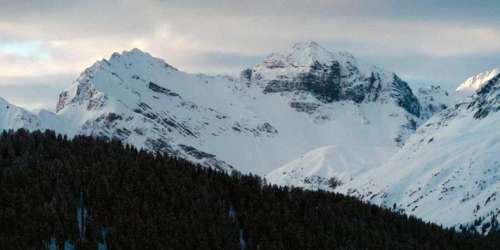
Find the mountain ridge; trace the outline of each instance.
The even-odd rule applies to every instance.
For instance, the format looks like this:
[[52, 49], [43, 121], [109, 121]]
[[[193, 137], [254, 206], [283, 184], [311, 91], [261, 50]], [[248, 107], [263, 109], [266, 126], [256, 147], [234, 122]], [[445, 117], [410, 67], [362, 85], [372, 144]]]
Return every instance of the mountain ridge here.
[[[361, 136], [351, 136], [325, 131], [335, 127], [343, 130], [351, 126], [359, 127], [361, 132], [385, 145], [400, 146], [422, 120], [420, 113], [421, 107], [408, 85], [394, 74], [373, 66], [362, 65], [350, 54], [343, 52], [331, 53], [314, 42], [296, 43], [288, 52], [272, 54], [252, 68], [251, 77], [237, 79], [225, 76], [210, 76], [182, 72], [163, 61], [137, 49], [114, 54], [108, 59], [100, 60], [83, 72], [67, 91], [61, 93], [58, 103], [57, 115], [68, 121], [66, 127], [59, 129], [68, 134], [81, 134], [116, 138], [146, 149], [165, 152], [187, 158], [195, 162], [227, 170], [234, 166], [247, 170], [252, 158], [257, 156], [262, 162], [255, 172], [265, 174], [272, 168], [307, 150], [329, 142], [328, 138], [349, 144], [358, 143], [363, 140]], [[376, 127], [370, 128], [370, 122], [377, 119], [377, 126], [382, 126], [385, 120], [374, 116], [372, 109], [378, 108], [392, 120], [387, 132], [377, 136]], [[241, 155], [231, 156], [226, 149], [214, 143], [234, 144], [244, 148], [250, 145], [253, 157]], [[289, 89], [271, 89], [278, 79], [287, 78], [287, 84], [300, 87]], [[297, 132], [304, 133], [308, 127], [320, 128], [319, 132], [308, 132], [302, 137], [313, 138], [311, 142], [295, 139]], [[338, 82], [325, 81], [332, 65], [339, 65], [335, 76]], [[291, 153], [285, 153], [277, 149], [278, 144], [298, 145], [291, 148]], [[278, 58], [285, 61], [280, 62], [281, 67], [269, 66], [269, 58]], [[313, 81], [303, 81], [304, 75], [314, 76]], [[337, 90], [337, 98], [324, 98], [333, 92]], [[272, 157], [262, 151], [274, 151], [277, 157]], [[331, 135], [321, 138], [317, 136], [322, 133]], [[335, 113], [341, 117], [334, 118]]]
[[485, 84], [493, 78], [500, 74], [500, 67], [498, 67], [480, 73], [470, 77], [467, 79], [456, 88], [456, 91], [470, 92], [474, 92], [478, 90]]
[[[496, 153], [500, 150], [497, 136], [499, 118], [498, 98], [500, 94], [500, 77], [494, 76], [482, 84], [469, 99], [458, 98], [455, 103], [432, 116], [412, 134], [401, 149], [379, 166], [358, 174], [351, 174], [348, 179], [344, 177], [346, 170], [333, 168], [333, 173], [323, 177], [323, 182], [305, 182], [312, 179], [307, 168], [302, 169], [298, 168], [289, 169], [290, 164], [298, 166], [314, 166], [314, 162], [307, 158], [287, 164], [267, 175], [271, 182], [281, 184], [302, 186], [307, 188], [333, 190], [358, 197], [364, 200], [413, 215], [449, 227], [458, 228], [462, 224], [473, 225], [478, 232], [485, 233], [495, 229], [500, 213], [497, 195], [500, 190], [498, 184], [500, 168], [498, 164], [500, 160]], [[326, 185], [329, 178], [337, 178], [344, 183], [333, 189]], [[329, 165], [323, 165], [319, 168], [330, 169]]]
[[[67, 90], [60, 94], [55, 114], [43, 112], [33, 118], [39, 121], [32, 129], [51, 129], [70, 136], [83, 135], [118, 140], [152, 152], [159, 152], [185, 159], [194, 163], [228, 172], [235, 170], [263, 175], [288, 164], [308, 152], [320, 152], [320, 163], [327, 161], [321, 154], [329, 154], [346, 162], [358, 162], [359, 171], [352, 171], [345, 164], [345, 175], [341, 179], [340, 189], [356, 184], [358, 177], [378, 166], [364, 162], [385, 162], [407, 145], [407, 140], [434, 114], [446, 111], [453, 101], [449, 93], [437, 87], [413, 91], [406, 82], [394, 73], [360, 62], [350, 54], [343, 52], [330, 52], [313, 42], [295, 44], [289, 51], [271, 54], [260, 63], [242, 71], [240, 78], [186, 73], [149, 54], [136, 49], [112, 54], [110, 58], [98, 61], [83, 71]], [[327, 188], [329, 176], [318, 176], [322, 172], [335, 173], [335, 165], [323, 170], [319, 164], [316, 169], [293, 176], [286, 185], [293, 184], [294, 177], [311, 174], [322, 178], [310, 179], [316, 185]], [[364, 158], [352, 152], [357, 150], [366, 153]], [[16, 123], [6, 124], [4, 128], [16, 128]], [[366, 193], [348, 192], [361, 197]], [[294, 170], [294, 166], [288, 165], [287, 170]], [[270, 181], [278, 183], [277, 176]], [[318, 154], [307, 155], [314, 159]], [[493, 100], [486, 98], [485, 103]], [[371, 151], [367, 149], [384, 149]]]

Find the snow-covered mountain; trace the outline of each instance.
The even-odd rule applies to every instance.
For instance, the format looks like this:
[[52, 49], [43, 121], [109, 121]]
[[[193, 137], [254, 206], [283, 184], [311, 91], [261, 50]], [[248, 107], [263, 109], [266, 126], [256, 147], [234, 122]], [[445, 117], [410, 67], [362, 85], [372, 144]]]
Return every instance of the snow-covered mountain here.
[[315, 190], [317, 189], [328, 190], [336, 190], [338, 185], [345, 185], [354, 180], [363, 173], [379, 166], [385, 162], [400, 149], [399, 147], [387, 146], [350, 146], [342, 145], [340, 146], [332, 145], [317, 148], [272, 171], [266, 175], [266, 179], [271, 183], [285, 186], [292, 186]]
[[3, 130], [25, 128], [31, 130], [42, 129], [42, 123], [38, 116], [22, 108], [17, 106], [10, 103], [6, 100], [0, 97], [0, 128]]
[[[365, 172], [381, 165], [397, 152], [400, 150], [400, 147], [389, 146], [385, 145], [376, 145], [366, 146], [362, 144], [356, 145], [330, 145], [324, 146], [314, 149], [268, 173], [266, 177], [269, 181], [276, 184], [303, 187], [309, 189], [319, 189], [332, 190], [329, 185], [332, 178], [338, 180], [346, 187], [352, 181]], [[421, 120], [428, 119], [434, 114], [442, 111], [457, 102], [461, 97], [448, 92], [438, 86], [428, 86], [430, 87], [420, 88], [415, 92], [421, 106]], [[385, 128], [380, 128], [381, 132]]]
[[137, 49], [113, 54], [109, 60], [101, 60], [84, 71], [68, 90], [61, 93], [57, 106], [57, 118], [65, 121], [56, 129], [70, 135], [81, 134], [115, 138], [145, 149], [170, 153], [204, 165], [229, 170], [235, 168], [241, 171], [265, 174], [304, 153], [325, 145], [399, 147], [423, 120], [423, 109], [418, 100], [406, 83], [393, 73], [359, 62], [350, 54], [338, 52], [329, 52], [314, 42], [297, 43], [287, 52], [270, 54], [263, 62], [243, 71], [239, 79], [223, 76], [210, 76], [183, 72], [159, 59]]
[[428, 220], [451, 226], [461, 223], [469, 223], [476, 222], [488, 230], [488, 224], [492, 218], [497, 218], [500, 213], [500, 200], [497, 196], [500, 191], [500, 133], [500, 112], [500, 72], [481, 85], [472, 101], [458, 104], [435, 116], [419, 128], [399, 152], [381, 167], [366, 173], [350, 186], [346, 192], [359, 195], [373, 202], [395, 207]]
[[[401, 149], [396, 150], [394, 156], [390, 149], [377, 147], [356, 148], [346, 153], [334, 146], [323, 147], [313, 150], [273, 171], [266, 176], [269, 181], [278, 184], [304, 187], [310, 189], [318, 189], [332, 190], [360, 197], [365, 200], [448, 226], [457, 226], [461, 224], [475, 225], [478, 231], [486, 232], [495, 224], [500, 211], [500, 200], [497, 196], [500, 191], [500, 132], [500, 72], [494, 75], [495, 69], [470, 78], [457, 89], [457, 93], [447, 93], [436, 87], [417, 91], [417, 96], [424, 109], [437, 111], [435, 115], [417, 129]], [[465, 86], [472, 87], [471, 97], [463, 99], [464, 92], [469, 91]]]
[[473, 93], [480, 89], [483, 86], [489, 81], [493, 78], [500, 74], [500, 67], [498, 68], [494, 68], [490, 70], [480, 73], [471, 77], [467, 79], [461, 84], [456, 88], [456, 91], [462, 92], [468, 92]]
[[81, 134], [118, 139], [141, 148], [173, 154], [204, 165], [226, 170], [236, 168], [241, 171], [265, 174], [307, 152], [328, 145], [333, 145], [337, 148], [365, 147], [387, 147], [393, 151], [404, 144], [409, 135], [435, 110], [442, 106], [422, 97], [421, 103], [407, 84], [395, 74], [376, 67], [359, 62], [350, 54], [343, 52], [330, 52], [314, 42], [296, 44], [286, 52], [271, 54], [260, 63], [249, 69], [243, 70], [240, 78], [187, 73], [179, 70], [163, 61], [137, 49], [114, 54], [108, 59], [104, 59], [87, 68], [59, 98], [55, 114], [45, 111], [35, 114], [25, 113], [37, 121], [35, 126], [28, 123], [2, 127], [51, 128], [71, 136]]
[[433, 116], [433, 115], [442, 111], [453, 105], [461, 100], [462, 96], [456, 93], [450, 93], [439, 86], [432, 85], [427, 87], [418, 88], [415, 94], [421, 104], [422, 108], [422, 113], [421, 118], [426, 120]]
[[[6, 103], [1, 108], [2, 128], [52, 129], [72, 136], [81, 134], [117, 139], [144, 149], [172, 154], [204, 165], [228, 171], [235, 170], [265, 175], [272, 183], [329, 189], [333, 180], [342, 183], [335, 190], [359, 196], [372, 202], [388, 205], [394, 201], [400, 209], [407, 205], [401, 196], [390, 196], [391, 190], [405, 190], [400, 169], [418, 169], [420, 162], [409, 163], [411, 158], [423, 145], [419, 136], [425, 140], [433, 127], [438, 134], [432, 136], [434, 141], [446, 134], [437, 131], [446, 128], [446, 124], [474, 111], [473, 120], [483, 123], [496, 114], [495, 97], [489, 94], [479, 94], [474, 102], [454, 106], [454, 96], [436, 86], [412, 91], [408, 84], [394, 73], [360, 62], [348, 53], [327, 51], [315, 42], [296, 43], [289, 51], [271, 54], [260, 63], [242, 71], [240, 78], [186, 73], [149, 54], [136, 49], [114, 54], [109, 58], [97, 62], [83, 72], [68, 89], [60, 94], [55, 113], [44, 111], [34, 114]], [[412, 207], [406, 210], [429, 220], [452, 224], [437, 217]], [[419, 185], [417, 172], [415, 179], [408, 178], [408, 185]], [[459, 217], [454, 223], [470, 222], [469, 217]], [[421, 149], [434, 154], [439, 148]], [[478, 93], [489, 88], [486, 83]], [[462, 131], [469, 131], [472, 126]]]
[[301, 91], [310, 93], [319, 100], [325, 103], [344, 101], [350, 101], [356, 103], [371, 103], [376, 102], [381, 103], [392, 101], [412, 115], [420, 118], [421, 106], [408, 85], [396, 75], [371, 65], [366, 65], [359, 62], [351, 55], [345, 52], [331, 53], [314, 42], [295, 44], [291, 52], [285, 53], [274, 53], [270, 55], [261, 63], [246, 71], [242, 74], [250, 81], [264, 87], [264, 93], [272, 93]]

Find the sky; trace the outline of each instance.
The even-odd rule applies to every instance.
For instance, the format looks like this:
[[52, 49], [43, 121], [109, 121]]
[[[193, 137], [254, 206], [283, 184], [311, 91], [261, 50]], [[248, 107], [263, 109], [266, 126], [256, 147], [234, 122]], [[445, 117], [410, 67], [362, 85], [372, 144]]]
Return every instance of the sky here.
[[415, 85], [439, 84], [451, 89], [469, 76], [496, 67], [500, 65], [500, 0], [467, 1], [463, 0], [421, 0], [417, 1], [395, 0], [237, 0], [184, 0], [180, 1], [170, 0], [71, 0], [26, 0], [20, 1], [0, 0], [0, 96], [15, 104], [31, 109], [45, 108], [54, 111], [59, 93], [69, 87], [82, 71], [96, 61], [108, 57], [114, 52], [138, 48], [164, 60], [175, 67], [187, 72], [215, 74], [234, 74], [259, 62], [267, 55], [275, 51], [286, 51], [296, 42], [314, 40], [330, 51], [347, 51], [362, 61], [374, 64], [394, 72]]

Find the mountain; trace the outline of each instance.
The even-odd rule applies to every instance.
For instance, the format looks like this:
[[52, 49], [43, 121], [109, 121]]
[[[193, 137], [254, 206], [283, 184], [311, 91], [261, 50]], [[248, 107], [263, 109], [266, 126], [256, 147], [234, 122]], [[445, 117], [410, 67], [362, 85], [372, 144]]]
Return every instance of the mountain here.
[[[61, 93], [57, 105], [57, 116], [66, 121], [66, 126], [60, 130], [69, 135], [89, 135], [117, 139], [144, 149], [172, 154], [208, 166], [230, 171], [233, 167], [211, 154], [192, 146], [198, 143], [202, 143], [209, 137], [218, 137], [238, 122], [236, 118], [228, 117], [228, 111], [242, 110], [236, 101], [237, 96], [232, 94], [238, 86], [228, 78], [188, 74], [180, 71], [161, 60], [139, 50], [132, 50], [113, 54], [110, 59], [99, 61], [84, 71], [68, 90]], [[251, 132], [267, 134], [264, 124], [249, 124], [248, 126], [254, 125]], [[236, 103], [234, 108], [230, 103]], [[225, 98], [221, 102], [220, 97]]]
[[373, 66], [360, 63], [351, 55], [345, 52], [339, 52], [333, 53], [326, 50], [314, 42], [296, 43], [290, 52], [284, 54], [276, 53], [271, 54], [261, 63], [246, 71], [245, 77], [253, 82], [263, 86], [266, 93], [301, 91], [310, 93], [319, 100], [325, 103], [329, 103], [341, 101], [351, 101], [358, 104], [365, 102], [385, 102], [389, 100], [394, 101], [397, 105], [416, 117], [420, 117], [421, 108], [417, 98], [413, 94], [409, 86], [396, 75]]
[[[500, 128], [499, 122], [500, 118], [500, 71], [496, 76], [490, 77], [477, 89], [473, 98], [469, 101], [457, 104], [433, 117], [420, 127], [408, 140], [402, 149], [395, 154], [388, 162], [361, 175], [354, 181], [345, 186], [339, 188], [339, 191], [357, 196], [372, 202], [397, 209], [446, 226], [456, 226], [460, 224], [474, 224], [479, 232], [486, 232], [496, 227], [500, 210], [500, 200], [498, 196], [500, 192], [500, 136], [497, 132]], [[483, 73], [469, 79], [479, 79], [491, 73]]]
[[456, 88], [456, 91], [470, 92], [473, 93], [480, 89], [483, 86], [489, 81], [493, 78], [500, 74], [500, 68], [495, 68], [478, 74], [471, 77], [467, 79], [461, 84]]
[[372, 146], [342, 146], [330, 145], [317, 148], [272, 171], [266, 175], [266, 179], [270, 182], [278, 185], [300, 187], [312, 190], [335, 190], [337, 186], [345, 184], [352, 181], [359, 175], [382, 164], [400, 149], [396, 147]]
[[[353, 195], [370, 202], [404, 212], [446, 226], [473, 225], [477, 231], [485, 233], [495, 228], [500, 212], [500, 204], [497, 198], [500, 188], [500, 158], [497, 153], [500, 149], [500, 136], [494, 131], [499, 131], [500, 72], [492, 75], [497, 70], [491, 70], [470, 78], [458, 87], [456, 93], [448, 93], [436, 87], [418, 90], [416, 94], [424, 110], [436, 111], [434, 115], [412, 134], [401, 149], [393, 150], [381, 147], [352, 148], [346, 152], [335, 146], [322, 147], [311, 151], [269, 173], [266, 177], [271, 183], [315, 189], [333, 190], [346, 194]], [[466, 86], [478, 87], [469, 98], [463, 98], [463, 92], [467, 90]]]
[[42, 127], [42, 123], [38, 116], [22, 108], [17, 106], [10, 103], [6, 100], [0, 97], [0, 128], [4, 129], [15, 129], [24, 128], [32, 130], [41, 129]]
[[71, 135], [78, 134], [114, 138], [147, 150], [164, 152], [181, 157], [200, 164], [230, 171], [235, 168], [241, 171], [265, 174], [304, 153], [324, 145], [400, 147], [409, 135], [425, 120], [424, 109], [405, 81], [393, 73], [359, 62], [350, 54], [343, 52], [330, 52], [314, 42], [296, 43], [289, 51], [271, 54], [260, 63], [242, 72], [240, 78], [187, 73], [177, 69], [163, 61], [137, 49], [113, 54], [110, 58], [99, 61], [84, 71], [68, 90], [61, 93], [57, 106], [57, 118], [63, 120], [65, 125], [56, 130]]
[[432, 86], [418, 88], [415, 94], [421, 104], [422, 108], [422, 113], [421, 117], [426, 120], [433, 116], [433, 115], [442, 111], [453, 105], [461, 100], [462, 95], [456, 93], [450, 93], [439, 86], [431, 85]]
[[[282, 185], [302, 187], [313, 190], [317, 189], [332, 190], [336, 188], [330, 184], [335, 180], [348, 187], [348, 183], [354, 180], [360, 175], [368, 171], [381, 165], [401, 149], [399, 147], [380, 145], [372, 145], [368, 146], [360, 144], [358, 145], [330, 145], [324, 146], [314, 149], [291, 161], [277, 168], [266, 175], [266, 179], [272, 183]], [[415, 92], [421, 106], [421, 119], [425, 120], [429, 118], [433, 115], [446, 109], [459, 99], [455, 94], [449, 93], [438, 86], [431, 86], [424, 88], [420, 88]], [[381, 132], [385, 128], [380, 128]]]

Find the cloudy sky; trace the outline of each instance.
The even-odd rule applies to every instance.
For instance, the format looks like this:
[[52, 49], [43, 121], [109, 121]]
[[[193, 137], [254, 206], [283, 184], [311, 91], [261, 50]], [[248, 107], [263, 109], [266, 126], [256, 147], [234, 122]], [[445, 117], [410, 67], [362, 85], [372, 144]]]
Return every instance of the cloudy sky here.
[[315, 40], [327, 49], [352, 52], [357, 58], [396, 72], [408, 81], [424, 84], [431, 82], [453, 87], [468, 76], [500, 65], [500, 2], [496, 0], [469, 1], [463, 0], [368, 0], [364, 1], [348, 0], [220, 0], [216, 1], [202, 0], [195, 1], [185, 0], [108, 0], [104, 1], [30, 0], [17, 1], [0, 0], [0, 95], [13, 103], [29, 108], [47, 108], [53, 110], [59, 92], [67, 88], [80, 72], [97, 60], [109, 57], [113, 52], [126, 50], [137, 47], [165, 60], [179, 69], [190, 72], [217, 73], [235, 73], [258, 62], [270, 52], [287, 50], [297, 41]]

